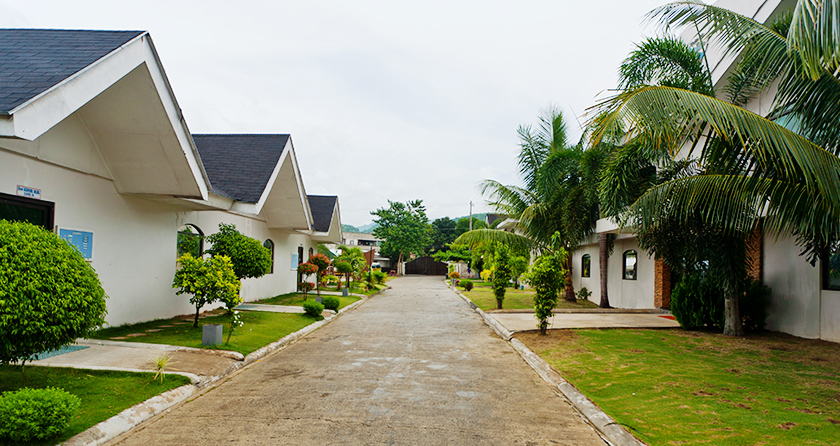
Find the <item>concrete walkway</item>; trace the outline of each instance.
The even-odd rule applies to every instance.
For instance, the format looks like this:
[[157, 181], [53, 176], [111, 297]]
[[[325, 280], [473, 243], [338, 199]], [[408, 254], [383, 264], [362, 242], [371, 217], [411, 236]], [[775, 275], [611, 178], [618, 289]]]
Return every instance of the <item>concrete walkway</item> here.
[[[549, 329], [592, 328], [672, 328], [679, 327], [678, 323], [662, 314], [648, 314], [610, 312], [606, 313], [555, 313], [549, 320]], [[487, 314], [496, 320], [509, 331], [514, 332], [536, 330], [537, 321], [533, 313], [500, 313], [492, 312]]]
[[604, 445], [603, 441], [579, 417], [564, 398], [558, 396], [520, 358], [507, 343], [497, 337], [465, 303], [436, 278], [408, 276], [388, 282], [394, 288], [371, 299], [367, 303], [283, 350], [250, 366], [211, 391], [172, 409], [111, 444], [126, 445], [170, 444], [174, 445], [259, 444], [393, 444]]

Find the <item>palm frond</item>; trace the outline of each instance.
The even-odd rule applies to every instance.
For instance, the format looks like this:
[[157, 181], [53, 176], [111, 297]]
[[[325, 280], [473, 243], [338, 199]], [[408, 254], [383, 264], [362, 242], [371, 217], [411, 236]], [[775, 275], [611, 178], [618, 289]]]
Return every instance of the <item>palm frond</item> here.
[[491, 229], [476, 229], [462, 234], [453, 242], [454, 244], [467, 245], [472, 249], [480, 245], [495, 242], [500, 242], [514, 249], [521, 250], [530, 250], [534, 245], [530, 238], [509, 232]]
[[840, 5], [836, 1], [822, 0], [799, 0], [794, 11], [790, 29], [787, 38], [788, 47], [798, 55], [808, 76], [815, 81], [827, 72], [836, 75], [840, 66]]

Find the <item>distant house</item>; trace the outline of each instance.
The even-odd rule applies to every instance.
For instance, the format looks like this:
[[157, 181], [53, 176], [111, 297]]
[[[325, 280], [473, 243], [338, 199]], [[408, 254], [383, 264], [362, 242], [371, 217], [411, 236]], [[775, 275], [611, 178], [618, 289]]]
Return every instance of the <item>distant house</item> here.
[[247, 301], [295, 290], [297, 265], [318, 242], [338, 242], [342, 239], [338, 197], [307, 196], [290, 135], [191, 135], [148, 32], [139, 31], [0, 30], [0, 219], [28, 221], [54, 231], [80, 250], [97, 272], [109, 297], [107, 322], [114, 325], [190, 313], [191, 305], [171, 287], [181, 240], [198, 252], [203, 249], [201, 236], [218, 231], [218, 223], [232, 223], [243, 233], [257, 239], [273, 252], [272, 272], [261, 278], [244, 280], [242, 294]]

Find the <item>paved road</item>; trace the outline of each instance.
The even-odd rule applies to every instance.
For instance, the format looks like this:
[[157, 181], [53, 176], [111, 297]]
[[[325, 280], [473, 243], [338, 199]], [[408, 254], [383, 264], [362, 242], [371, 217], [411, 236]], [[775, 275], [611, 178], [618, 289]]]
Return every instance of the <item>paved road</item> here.
[[392, 288], [295, 344], [236, 375], [227, 382], [136, 430], [132, 435], [116, 440], [120, 446], [161, 444], [172, 445], [258, 444], [331, 445], [378, 444], [443, 445], [495, 444], [502, 445], [604, 445], [588, 425], [528, 367], [508, 345], [492, 333], [468, 307], [437, 278], [410, 276], [391, 281]]

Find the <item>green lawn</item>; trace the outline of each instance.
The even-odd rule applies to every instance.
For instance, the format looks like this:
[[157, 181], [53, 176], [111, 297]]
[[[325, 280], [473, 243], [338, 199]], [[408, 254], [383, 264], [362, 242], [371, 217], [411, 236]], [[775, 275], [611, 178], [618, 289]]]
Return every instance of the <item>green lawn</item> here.
[[[489, 282], [485, 282], [480, 280], [473, 280], [474, 288], [468, 292], [461, 287], [458, 288], [463, 294], [484, 311], [496, 310], [496, 300]], [[533, 299], [535, 292], [531, 289], [519, 290], [511, 287], [506, 290], [505, 297], [503, 304], [503, 309], [533, 309]], [[598, 308], [596, 304], [586, 301], [579, 301], [575, 303], [566, 302], [561, 296], [555, 308], [562, 309], [589, 308]]]
[[[244, 325], [235, 330], [229, 344], [224, 344], [211, 347], [202, 347], [202, 324], [224, 324], [224, 337], [227, 339], [229, 317], [222, 315], [203, 317], [198, 328], [193, 328], [191, 318], [176, 318], [102, 329], [94, 333], [90, 338], [109, 340], [116, 337], [127, 337], [119, 341], [155, 343], [202, 348], [212, 348], [236, 351], [246, 355], [316, 321], [316, 319], [304, 314], [275, 313], [251, 311], [239, 311]], [[146, 334], [139, 337], [128, 337], [127, 335], [137, 333]], [[155, 332], [147, 332], [147, 330], [162, 330]]]
[[[288, 293], [254, 302], [252, 303], [277, 305], [298, 306], [302, 306], [304, 301], [304, 293]], [[345, 297], [341, 296], [330, 296], [333, 297], [338, 297], [340, 301], [339, 310], [361, 299], [360, 297], [354, 296], [349, 296]], [[307, 300], [314, 301], [316, 294], [314, 291], [308, 294]], [[322, 297], [326, 297], [328, 295], [322, 295]]]
[[741, 338], [729, 338], [715, 333], [675, 330], [557, 330], [546, 336], [523, 334], [516, 336], [552, 365], [558, 372], [621, 424], [650, 445], [700, 444], [711, 445], [755, 445], [840, 444], [840, 345], [823, 341], [808, 340], [777, 333], [769, 333]]
[[39, 388], [48, 387], [59, 387], [79, 397], [82, 403], [79, 412], [71, 418], [70, 424], [60, 437], [49, 441], [25, 443], [32, 445], [52, 445], [65, 440], [100, 422], [105, 420], [134, 405], [159, 394], [190, 382], [188, 378], [176, 375], [167, 375], [163, 383], [152, 380], [154, 373], [137, 373], [30, 366], [26, 366], [22, 374], [21, 368], [16, 366], [0, 365], [0, 392], [16, 390], [23, 387]]

